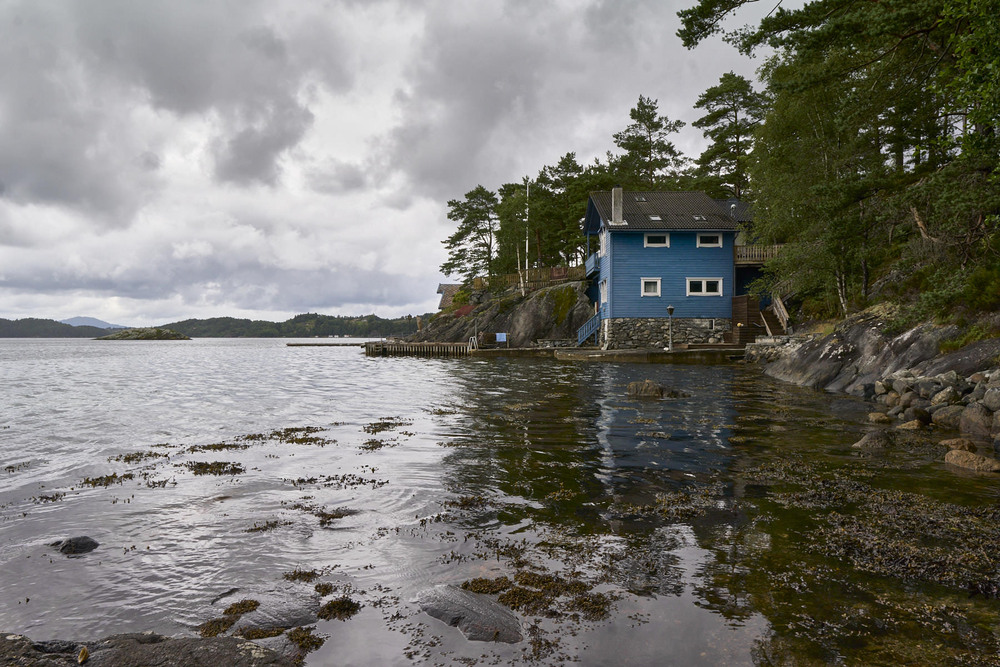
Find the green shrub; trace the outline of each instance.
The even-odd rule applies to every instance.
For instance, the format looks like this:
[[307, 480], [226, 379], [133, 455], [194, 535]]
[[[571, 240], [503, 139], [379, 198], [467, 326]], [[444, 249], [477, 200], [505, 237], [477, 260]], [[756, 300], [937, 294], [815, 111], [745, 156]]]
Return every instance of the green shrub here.
[[978, 324], [970, 327], [961, 335], [955, 338], [944, 340], [939, 344], [939, 348], [940, 352], [945, 353], [955, 351], [975, 342], [1000, 337], [1000, 330], [992, 326], [982, 324]]
[[971, 309], [982, 312], [995, 310], [1000, 308], [1000, 266], [984, 267], [977, 269], [970, 274], [966, 282], [963, 292], [964, 301]]

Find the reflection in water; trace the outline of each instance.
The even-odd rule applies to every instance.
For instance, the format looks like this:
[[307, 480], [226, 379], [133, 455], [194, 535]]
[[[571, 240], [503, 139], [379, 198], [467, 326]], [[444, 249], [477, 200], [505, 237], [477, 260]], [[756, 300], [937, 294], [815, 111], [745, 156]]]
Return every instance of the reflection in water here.
[[[975, 541], [997, 538], [997, 482], [984, 478], [965, 479], [958, 489], [933, 446], [919, 437], [898, 451], [862, 456], [849, 448], [861, 431], [865, 406], [857, 401], [778, 384], [743, 366], [668, 366], [508, 360], [367, 359], [351, 348], [286, 348], [282, 341], [194, 341], [189, 345], [115, 345], [77, 341], [13, 341], [0, 344], [0, 370], [5, 378], [0, 453], [7, 484], [0, 489], [0, 627], [39, 638], [75, 638], [146, 629], [183, 634], [218, 612], [211, 600], [228, 591], [319, 607], [314, 586], [285, 580], [286, 572], [316, 570], [319, 581], [365, 605], [352, 620], [317, 623], [328, 642], [306, 664], [410, 664], [410, 657], [450, 665], [474, 661], [603, 664], [996, 664], [997, 601], [967, 597], [964, 579], [999, 580], [996, 549], [965, 559]], [[518, 646], [473, 643], [417, 610], [411, 601], [425, 586], [483, 580], [524, 619], [528, 639]], [[46, 543], [72, 535], [91, 534], [103, 547], [82, 559], [57, 558]], [[685, 394], [681, 399], [640, 400], [625, 395], [629, 382], [651, 379]], [[189, 463], [239, 463], [241, 474], [195, 476]], [[112, 474], [134, 476], [105, 486], [80, 483]], [[907, 506], [940, 519], [916, 524]], [[950, 555], [912, 547], [958, 546]]]

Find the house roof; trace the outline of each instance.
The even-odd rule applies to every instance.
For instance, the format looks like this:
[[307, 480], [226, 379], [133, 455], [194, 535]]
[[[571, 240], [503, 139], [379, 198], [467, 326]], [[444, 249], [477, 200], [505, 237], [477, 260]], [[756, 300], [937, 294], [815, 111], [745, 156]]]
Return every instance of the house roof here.
[[[642, 192], [624, 191], [623, 196], [623, 219], [626, 224], [608, 228], [615, 230], [736, 230], [736, 223], [719, 204], [702, 192]], [[585, 233], [597, 233], [603, 221], [611, 221], [612, 191], [597, 191], [590, 194], [585, 225]]]
[[726, 199], [715, 199], [714, 201], [720, 205], [737, 223], [752, 222], [753, 218], [753, 213], [751, 204], [736, 198], [730, 198]]
[[442, 295], [439, 305], [439, 310], [442, 310], [451, 306], [452, 304], [455, 293], [461, 289], [462, 285], [460, 284], [439, 284], [437, 291], [437, 293]]

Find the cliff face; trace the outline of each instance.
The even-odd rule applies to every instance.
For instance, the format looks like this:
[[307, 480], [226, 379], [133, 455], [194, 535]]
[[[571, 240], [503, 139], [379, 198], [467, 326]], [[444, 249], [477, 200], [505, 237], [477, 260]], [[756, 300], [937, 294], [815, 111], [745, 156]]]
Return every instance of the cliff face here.
[[931, 376], [953, 371], [962, 376], [997, 366], [1000, 352], [1000, 338], [978, 342], [944, 356], [938, 351], [941, 341], [954, 337], [959, 331], [957, 327], [924, 324], [896, 336], [884, 334], [884, 319], [877, 313], [867, 312], [844, 322], [831, 334], [806, 340], [792, 340], [785, 344], [774, 346], [763, 344], [748, 346], [747, 360], [763, 363], [766, 374], [791, 383], [872, 398], [876, 381], [902, 371], [911, 371], [919, 376]]
[[587, 282], [577, 281], [545, 288], [522, 297], [518, 294], [490, 300], [478, 305], [472, 312], [458, 318], [451, 314], [439, 314], [422, 331], [406, 338], [413, 341], [463, 342], [480, 332], [495, 333], [500, 332], [507, 333], [510, 347], [534, 347], [539, 339], [576, 339], [577, 329], [593, 316], [593, 308], [585, 292]]

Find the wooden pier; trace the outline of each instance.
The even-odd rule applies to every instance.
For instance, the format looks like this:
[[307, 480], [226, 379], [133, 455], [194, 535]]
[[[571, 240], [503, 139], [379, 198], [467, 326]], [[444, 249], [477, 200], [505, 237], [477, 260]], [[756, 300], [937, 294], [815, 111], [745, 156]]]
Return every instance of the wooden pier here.
[[365, 356], [377, 356], [381, 357], [400, 356], [432, 357], [436, 358], [447, 357], [464, 357], [469, 355], [469, 345], [465, 343], [399, 342], [376, 341], [365, 343]]

